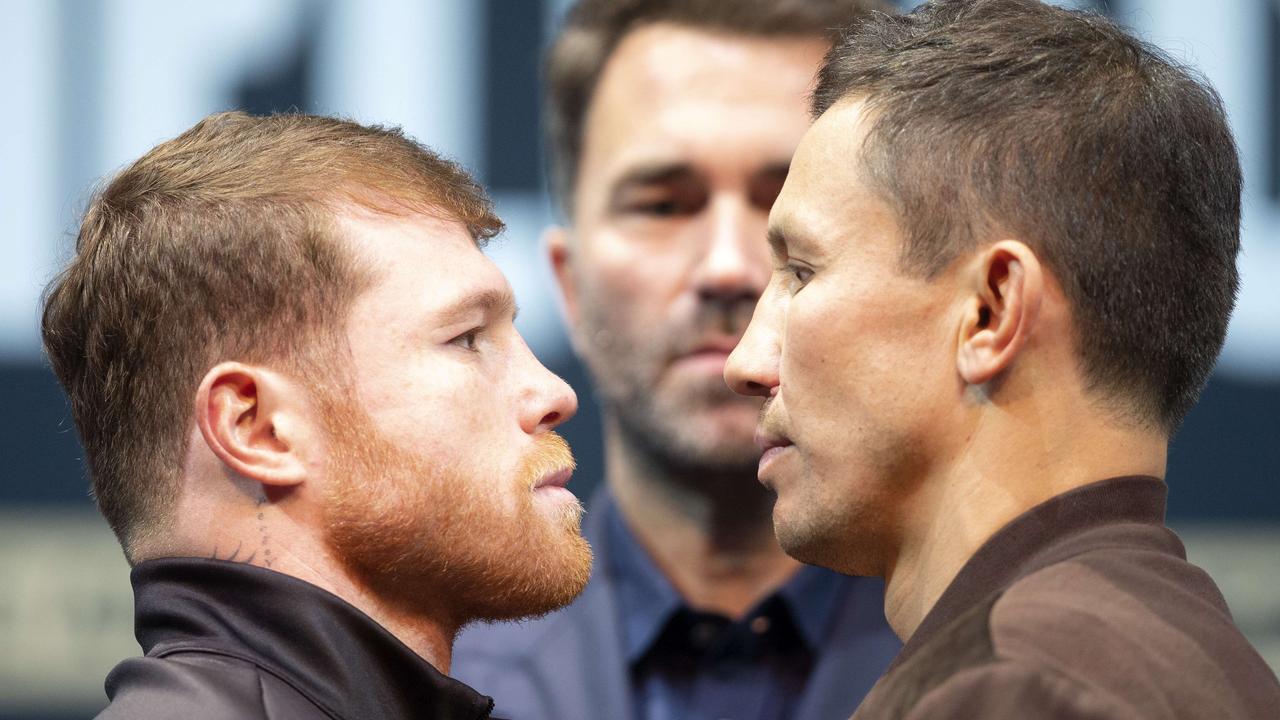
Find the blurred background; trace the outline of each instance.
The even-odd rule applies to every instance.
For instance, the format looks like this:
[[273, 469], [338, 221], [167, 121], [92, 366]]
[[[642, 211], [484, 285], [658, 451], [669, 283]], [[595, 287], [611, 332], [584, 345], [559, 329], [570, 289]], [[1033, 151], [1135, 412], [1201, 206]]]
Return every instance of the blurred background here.
[[[520, 328], [540, 358], [578, 388], [583, 410], [564, 430], [581, 461], [574, 488], [584, 497], [600, 477], [601, 449], [592, 392], [565, 339], [540, 242], [542, 227], [555, 220], [544, 182], [539, 111], [539, 55], [569, 0], [222, 0], [217, 3], [164, 0], [0, 0], [0, 224], [0, 611], [0, 719], [43, 720], [90, 716], [105, 704], [102, 679], [119, 658], [140, 652], [131, 633], [132, 601], [124, 558], [93, 506], [68, 406], [42, 355], [38, 339], [39, 293], [72, 251], [76, 221], [96, 181], [213, 111], [238, 108], [259, 114], [293, 109], [397, 126], [472, 169], [491, 190], [510, 230], [488, 250], [512, 281], [521, 305]], [[1242, 292], [1224, 355], [1204, 398], [1173, 443], [1169, 471], [1171, 523], [1187, 543], [1192, 560], [1208, 568], [1223, 588], [1237, 620], [1275, 668], [1280, 668], [1280, 0], [1118, 0], [1064, 4], [1101, 10], [1207, 75], [1222, 95], [1231, 115], [1246, 174]]]

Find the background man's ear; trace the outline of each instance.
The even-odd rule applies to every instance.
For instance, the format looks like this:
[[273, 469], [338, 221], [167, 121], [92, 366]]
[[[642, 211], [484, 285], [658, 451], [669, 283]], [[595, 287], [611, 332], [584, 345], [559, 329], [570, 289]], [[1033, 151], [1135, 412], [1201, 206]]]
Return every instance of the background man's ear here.
[[1006, 240], [997, 243], [983, 251], [965, 271], [965, 284], [972, 295], [967, 299], [959, 330], [957, 354], [957, 368], [962, 378], [970, 385], [982, 385], [992, 380], [1012, 366], [1016, 358], [1028, 340], [1037, 320], [1045, 289], [1042, 264], [1030, 247], [1018, 241]]
[[543, 243], [550, 261], [560, 293], [562, 311], [570, 328], [576, 328], [579, 320], [579, 311], [577, 287], [573, 277], [572, 262], [569, 232], [563, 225], [551, 225], [542, 234]]
[[262, 368], [234, 362], [223, 362], [210, 369], [201, 381], [196, 398], [196, 422], [205, 443], [225, 465], [239, 475], [272, 488], [284, 488], [301, 484], [306, 478], [302, 409], [305, 398], [294, 383], [277, 374]]

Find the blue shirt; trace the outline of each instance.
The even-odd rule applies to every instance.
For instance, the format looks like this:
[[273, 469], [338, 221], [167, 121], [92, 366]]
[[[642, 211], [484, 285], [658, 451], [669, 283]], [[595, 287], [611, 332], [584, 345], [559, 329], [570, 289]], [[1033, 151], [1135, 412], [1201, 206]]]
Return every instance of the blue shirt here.
[[822, 653], [835, 608], [850, 583], [859, 581], [821, 568], [804, 566], [781, 588], [738, 619], [690, 609], [635, 538], [614, 504], [605, 508], [608, 537], [606, 562], [618, 580], [615, 590], [620, 616], [623, 647], [631, 675], [632, 699], [640, 720], [783, 720], [793, 716], [816, 658]]

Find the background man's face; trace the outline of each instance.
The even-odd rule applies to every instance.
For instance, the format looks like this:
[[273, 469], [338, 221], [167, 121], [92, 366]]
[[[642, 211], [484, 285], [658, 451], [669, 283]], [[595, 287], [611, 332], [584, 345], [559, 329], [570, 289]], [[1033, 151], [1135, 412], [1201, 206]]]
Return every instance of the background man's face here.
[[354, 301], [346, 327], [350, 346], [350, 386], [325, 408], [332, 446], [326, 514], [328, 536], [339, 556], [381, 596], [414, 608], [436, 602], [433, 612], [456, 613], [455, 620], [511, 617], [543, 612], [567, 603], [586, 584], [591, 554], [579, 531], [581, 505], [562, 485], [573, 462], [567, 446], [550, 429], [576, 412], [576, 399], [569, 387], [539, 364], [513, 326], [514, 308], [506, 279], [476, 247], [461, 225], [424, 218], [343, 217], [341, 226], [359, 259], [374, 273], [373, 286]]
[[744, 339], [729, 361], [726, 377], [738, 391], [773, 389], [761, 418], [762, 435], [779, 447], [766, 451], [760, 462], [759, 479], [778, 493], [772, 516], [781, 546], [797, 559], [859, 574], [878, 574], [878, 565], [929, 466], [945, 455], [949, 429], [963, 425], [956, 418], [964, 385], [954, 366], [960, 301], [951, 269], [930, 281], [903, 271], [899, 260], [904, 238], [892, 208], [865, 182], [857, 161], [864, 131], [858, 104], [829, 109], [804, 137], [769, 221], [775, 270]]
[[624, 432], [663, 462], [682, 468], [750, 472], [758, 453], [751, 441], [760, 401], [736, 396], [723, 384], [723, 364], [749, 320], [752, 307], [768, 280], [769, 262], [764, 236], [767, 214], [785, 178], [790, 158], [808, 123], [805, 97], [827, 45], [820, 39], [757, 39], [711, 34], [669, 25], [652, 25], [634, 31], [621, 41], [600, 78], [588, 115], [573, 207], [567, 301], [576, 346], [594, 375], [606, 407]]

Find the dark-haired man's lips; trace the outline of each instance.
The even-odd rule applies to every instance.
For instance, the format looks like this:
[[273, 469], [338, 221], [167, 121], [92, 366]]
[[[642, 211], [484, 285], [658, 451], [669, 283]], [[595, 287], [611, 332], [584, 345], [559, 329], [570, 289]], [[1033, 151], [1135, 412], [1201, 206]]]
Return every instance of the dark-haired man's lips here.
[[756, 444], [762, 451], [758, 467], [758, 477], [762, 477], [770, 464], [793, 447], [793, 443], [785, 436], [757, 431], [754, 439]]

